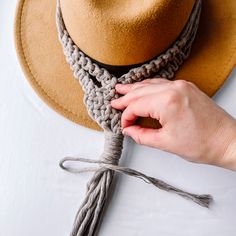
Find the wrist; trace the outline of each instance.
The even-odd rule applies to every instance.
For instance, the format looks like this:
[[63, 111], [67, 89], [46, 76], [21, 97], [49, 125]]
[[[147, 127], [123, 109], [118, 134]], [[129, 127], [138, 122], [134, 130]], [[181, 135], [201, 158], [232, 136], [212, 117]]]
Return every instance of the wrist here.
[[221, 165], [222, 167], [236, 171], [236, 133], [234, 137], [232, 140], [229, 144], [222, 158], [222, 162]]
[[225, 135], [222, 135], [222, 143], [221, 141], [218, 145], [222, 146], [223, 148], [223, 149], [220, 156], [215, 160], [217, 160], [215, 164], [216, 165], [225, 168], [230, 169], [236, 171], [236, 121], [235, 119], [232, 123], [232, 125], [227, 128], [229, 129], [225, 129]]

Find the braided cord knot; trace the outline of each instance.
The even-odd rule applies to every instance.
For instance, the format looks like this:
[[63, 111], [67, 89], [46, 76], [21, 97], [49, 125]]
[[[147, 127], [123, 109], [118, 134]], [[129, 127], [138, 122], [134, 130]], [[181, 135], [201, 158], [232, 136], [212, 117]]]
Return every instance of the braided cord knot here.
[[118, 165], [121, 155], [123, 147], [123, 140], [124, 136], [121, 133], [117, 134], [110, 132], [105, 131], [104, 133], [105, 135], [104, 150], [101, 156], [100, 160], [103, 162], [107, 164]]

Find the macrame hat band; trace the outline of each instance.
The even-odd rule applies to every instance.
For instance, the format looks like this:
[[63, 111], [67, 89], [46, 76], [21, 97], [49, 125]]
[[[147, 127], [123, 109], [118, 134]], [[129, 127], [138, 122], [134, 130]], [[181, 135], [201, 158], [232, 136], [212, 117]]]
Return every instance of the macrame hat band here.
[[[28, 81], [40, 98], [52, 108], [65, 117], [76, 123], [89, 128], [101, 131], [104, 130], [89, 115], [86, 108], [83, 104], [84, 91], [78, 82], [73, 79], [73, 75], [65, 60], [58, 37], [55, 21], [56, 1], [50, 0], [35, 1], [31, 0], [18, 0], [15, 18], [15, 46], [20, 63]], [[201, 18], [196, 37], [190, 54], [187, 61], [180, 67], [175, 75], [175, 79], [184, 79], [194, 83], [205, 93], [211, 96], [219, 89], [234, 67], [236, 60], [236, 20], [235, 16], [236, 6], [235, 0], [226, 0], [222, 8], [222, 0], [203, 0]], [[136, 23], [136, 17], [132, 16], [133, 23], [131, 28], [135, 33], [128, 28], [130, 21], [122, 21], [125, 28], [118, 28], [113, 36], [114, 40], [108, 45], [117, 46], [119, 42], [114, 35], [119, 34], [123, 40], [128, 51], [122, 50], [124, 54], [138, 56], [140, 59], [141, 51], [145, 54], [146, 43], [149, 39], [148, 53], [152, 56], [133, 61], [131, 69], [135, 64], [138, 69], [145, 62], [169, 47], [183, 28], [188, 19], [195, 0], [184, 1], [180, 0], [172, 1], [159, 0], [157, 1], [144, 1], [145, 4], [153, 4], [157, 6], [156, 13], [153, 18], [153, 7], [144, 10], [141, 6], [132, 1], [132, 9], [146, 11], [148, 18], [142, 19], [150, 26], [141, 28], [145, 31], [144, 33]], [[81, 45], [80, 42], [76, 43], [90, 57], [102, 68], [106, 68], [120, 79], [121, 75], [127, 73], [128, 68], [120, 70], [118, 74], [111, 68], [98, 62], [109, 64], [89, 53], [85, 49], [92, 49], [104, 57], [106, 53], [101, 53], [103, 46], [98, 44], [107, 40], [107, 35], [111, 35], [110, 21], [120, 16], [119, 11], [124, 15], [122, 3], [116, 0], [102, 2], [106, 5], [97, 6], [98, 1], [92, 0], [61, 0], [63, 16], [71, 36], [83, 41], [86, 45]], [[156, 122], [151, 119], [139, 118], [136, 122], [141, 125], [157, 128]], [[157, 52], [152, 48], [160, 44], [160, 40], [169, 44], [162, 47]], [[90, 26], [90, 33], [96, 34], [87, 41], [85, 35]], [[168, 13], [163, 14], [163, 9], [159, 7], [159, 4], [169, 7]], [[111, 3], [120, 4], [120, 9], [113, 9]], [[129, 6], [126, 10], [125, 17], [130, 18]], [[169, 32], [176, 31], [173, 38], [168, 38]], [[130, 39], [135, 35], [136, 44], [131, 43]], [[103, 24], [108, 24], [109, 28], [98, 24], [102, 20]], [[93, 20], [98, 27], [88, 24]], [[168, 30], [167, 34], [163, 34], [161, 29]], [[102, 29], [101, 36], [97, 33], [98, 29]], [[127, 28], [129, 33], [125, 38], [122, 32], [127, 33]], [[132, 45], [136, 45], [137, 50], [133, 51]], [[114, 59], [114, 53], [112, 49], [110, 54]], [[156, 17], [163, 16], [162, 20], [156, 19]], [[99, 13], [109, 13], [111, 17], [107, 18], [107, 14]], [[169, 69], [169, 75], [175, 70]], [[91, 11], [99, 14], [94, 16]], [[175, 25], [179, 25], [177, 32]], [[146, 35], [146, 30], [151, 34]], [[131, 65], [123, 63], [119, 65]], [[100, 36], [101, 41], [97, 40]], [[93, 7], [88, 9], [89, 5]], [[109, 65], [118, 65], [114, 63]], [[106, 17], [101, 19], [98, 17]]]
[[95, 63], [92, 62], [74, 43], [65, 27], [60, 8], [60, 1], [57, 1], [56, 21], [59, 39], [61, 43], [66, 59], [72, 70], [75, 78], [79, 81], [84, 92], [84, 102], [91, 118], [95, 120], [103, 130], [110, 131], [114, 133], [120, 133], [120, 122], [121, 112], [111, 108], [110, 101], [118, 96], [115, 92], [115, 86], [118, 82], [124, 84], [137, 82], [149, 77], [163, 77], [167, 79], [172, 79], [174, 74], [188, 57], [190, 53], [192, 44], [196, 35], [200, 17], [201, 5], [201, 1], [197, 0], [191, 15], [183, 31], [173, 45], [162, 54], [147, 64], [144, 64], [139, 67], [131, 69], [129, 72], [117, 78], [105, 69], [100, 67]]
[[[201, 0], [197, 0], [193, 9], [190, 17], [184, 29], [174, 44], [163, 53], [148, 63], [144, 64], [139, 67], [131, 69], [125, 74], [118, 78], [92, 61], [77, 47], [71, 38], [65, 26], [60, 7], [60, 1], [57, 0], [56, 21], [58, 31], [58, 35], [67, 61], [75, 77], [79, 82], [84, 92], [84, 103], [87, 109], [89, 115], [104, 131], [105, 140], [104, 145], [104, 150], [99, 160], [95, 160], [84, 158], [65, 157], [60, 163], [60, 167], [70, 172], [79, 173], [86, 171], [95, 171], [94, 175], [87, 185], [87, 192], [84, 200], [76, 215], [72, 231], [70, 236], [90, 236], [95, 235], [98, 229], [98, 225], [101, 220], [103, 211], [111, 188], [114, 172], [117, 172], [140, 178], [146, 182], [160, 189], [175, 193], [204, 207], [208, 207], [213, 198], [209, 195], [199, 195], [186, 192], [170, 185], [158, 179], [151, 177], [132, 169], [119, 166], [119, 160], [121, 156], [123, 145], [123, 135], [121, 131], [121, 111], [112, 108], [110, 104], [111, 100], [119, 96], [115, 92], [115, 85], [118, 83], [126, 84], [141, 81], [147, 78], [162, 77], [169, 79], [173, 78], [175, 73], [190, 54], [192, 44], [196, 35], [200, 17], [201, 9]], [[84, 162], [97, 164], [97, 167], [90, 167], [82, 169], [77, 169], [70, 166], [68, 162]]]

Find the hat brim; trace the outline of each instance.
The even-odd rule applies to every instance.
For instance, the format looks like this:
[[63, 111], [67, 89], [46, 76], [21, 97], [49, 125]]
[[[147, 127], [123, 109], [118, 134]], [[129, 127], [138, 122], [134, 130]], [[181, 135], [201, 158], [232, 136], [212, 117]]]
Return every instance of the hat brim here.
[[[96, 130], [101, 130], [97, 123], [90, 118], [83, 102], [83, 92], [78, 81], [75, 80], [63, 53], [62, 48], [58, 39], [55, 21], [56, 0], [43, 0], [39, 1], [25, 0], [19, 0], [15, 18], [15, 40], [16, 48], [20, 63], [29, 82], [37, 93], [48, 105], [68, 119], [81, 125]], [[175, 79], [182, 79], [190, 81], [197, 85], [200, 89], [210, 96], [214, 95], [216, 91], [220, 88], [229, 75], [235, 65], [236, 59], [236, 0], [226, 0], [222, 6], [222, 0], [203, 0], [202, 13], [198, 32], [189, 58], [184, 63], [176, 74]], [[153, 128], [158, 127], [157, 122], [151, 119], [143, 118], [137, 122]]]

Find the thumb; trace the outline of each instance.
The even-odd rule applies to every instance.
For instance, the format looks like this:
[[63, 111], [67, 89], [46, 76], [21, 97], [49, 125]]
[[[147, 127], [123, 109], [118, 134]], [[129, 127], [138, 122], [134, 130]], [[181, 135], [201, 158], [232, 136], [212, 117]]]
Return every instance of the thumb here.
[[138, 125], [130, 125], [132, 126], [125, 127], [122, 132], [123, 132], [123, 134], [131, 137], [135, 142], [139, 144], [162, 149], [162, 128], [157, 129], [149, 128], [145, 128]]

